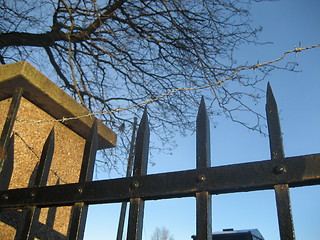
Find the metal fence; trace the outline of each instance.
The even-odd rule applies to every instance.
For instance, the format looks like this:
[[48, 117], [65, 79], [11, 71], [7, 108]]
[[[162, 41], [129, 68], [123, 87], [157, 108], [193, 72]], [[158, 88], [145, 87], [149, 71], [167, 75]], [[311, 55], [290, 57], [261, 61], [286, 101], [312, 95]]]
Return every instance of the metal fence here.
[[[144, 209], [144, 201], [182, 197], [188, 197], [192, 196], [196, 198], [196, 235], [198, 240], [207, 240], [212, 239], [211, 221], [212, 217], [211, 208], [211, 195], [238, 192], [273, 189], [275, 190], [281, 240], [295, 240], [290, 202], [289, 191], [290, 187], [313, 185], [320, 183], [320, 154], [307, 155], [287, 158], [284, 155], [280, 125], [277, 107], [270, 85], [268, 83], [266, 111], [269, 133], [271, 159], [269, 160], [214, 167], [211, 167], [210, 158], [210, 125], [207, 114], [204, 99], [201, 100], [197, 118], [196, 131], [196, 169], [184, 171], [147, 175], [147, 168], [149, 145], [149, 135], [148, 114], [145, 110], [138, 129], [136, 140], [133, 176], [124, 178], [96, 181], [91, 181], [97, 146], [97, 124], [94, 124], [86, 141], [80, 177], [78, 183], [50, 186], [45, 186], [49, 168], [54, 148], [54, 132], [50, 134], [44, 146], [34, 187], [23, 189], [0, 190], [0, 209], [26, 208], [28, 213], [25, 222], [22, 239], [28, 239], [36, 221], [36, 211], [42, 207], [73, 206], [72, 215], [68, 239], [82, 239], [84, 230], [87, 205], [96, 204], [122, 202], [130, 202], [127, 236], [128, 240], [140, 240], [142, 236]], [[15, 99], [14, 97], [11, 107], [0, 141], [1, 153], [7, 152], [3, 168], [1, 180], [8, 179], [13, 160], [10, 156], [10, 148], [12, 141], [11, 132], [15, 116]]]

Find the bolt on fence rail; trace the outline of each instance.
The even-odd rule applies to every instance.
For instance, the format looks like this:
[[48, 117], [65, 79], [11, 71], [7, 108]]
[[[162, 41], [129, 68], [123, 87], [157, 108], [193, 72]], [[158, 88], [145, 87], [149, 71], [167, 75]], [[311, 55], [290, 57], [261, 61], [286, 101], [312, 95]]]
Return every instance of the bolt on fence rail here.
[[[95, 158], [97, 142], [97, 136], [96, 123], [92, 128], [85, 147], [81, 175], [78, 183], [49, 186], [44, 186], [48, 167], [53, 149], [53, 133], [49, 135], [47, 142], [44, 147], [41, 159], [45, 159], [41, 169], [39, 164], [38, 181], [31, 188], [7, 190], [2, 187], [0, 193], [0, 210], [11, 208], [27, 208], [30, 213], [25, 222], [25, 236], [33, 231], [32, 222], [36, 220], [35, 209], [43, 207], [73, 206], [73, 212], [67, 239], [82, 239], [83, 235], [87, 205], [92, 204], [123, 202], [130, 202], [130, 207], [127, 236], [127, 240], [140, 240], [142, 236], [144, 205], [145, 201], [150, 200], [192, 196], [196, 198], [196, 240], [212, 240], [211, 194], [219, 194], [270, 189], [275, 189], [281, 240], [291, 240], [295, 239], [290, 203], [289, 188], [294, 187], [320, 184], [320, 154], [306, 155], [286, 158], [284, 155], [279, 118], [276, 103], [270, 86], [268, 83], [266, 109], [269, 133], [271, 160], [253, 162], [214, 167], [211, 167], [210, 158], [210, 134], [209, 123], [204, 98], [201, 99], [197, 120], [196, 135], [196, 158], [197, 168], [193, 170], [147, 175], [147, 166], [149, 146], [149, 126], [147, 108], [145, 110], [137, 133], [135, 151], [133, 176], [129, 177], [109, 180], [92, 181], [93, 162]], [[5, 139], [1, 139], [0, 143], [7, 142], [1, 145], [5, 150], [6, 155], [2, 155], [3, 166], [10, 166], [1, 169], [1, 182], [7, 183], [0, 186], [7, 186], [9, 173], [2, 173], [11, 171], [14, 159], [10, 155], [10, 129], [12, 124], [8, 124], [2, 135]], [[11, 116], [6, 119], [12, 121]]]

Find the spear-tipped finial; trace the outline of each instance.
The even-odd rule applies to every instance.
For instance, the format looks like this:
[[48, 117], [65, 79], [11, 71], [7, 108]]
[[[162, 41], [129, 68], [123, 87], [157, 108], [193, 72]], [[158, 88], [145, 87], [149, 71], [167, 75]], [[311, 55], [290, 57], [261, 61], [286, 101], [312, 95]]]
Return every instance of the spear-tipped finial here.
[[207, 113], [206, 106], [204, 98], [204, 96], [202, 96], [198, 110], [198, 112], [197, 119], [201, 118], [201, 117], [205, 119], [207, 118]]
[[267, 88], [266, 112], [267, 118], [269, 136], [271, 155], [272, 159], [284, 158], [284, 153], [282, 140], [282, 136], [280, 123], [277, 105], [275, 98], [272, 91], [270, 83], [268, 83]]
[[199, 108], [197, 118], [196, 135], [197, 141], [196, 139], [197, 164], [197, 168], [204, 168], [209, 167], [211, 166], [210, 147], [210, 124], [208, 116], [204, 99], [204, 97], [202, 96]]
[[271, 82], [268, 82], [267, 87], [266, 103], [266, 107], [268, 108], [277, 109], [277, 105], [275, 99], [270, 83]]
[[134, 176], [138, 176], [145, 175], [147, 172], [148, 154], [149, 150], [149, 146], [150, 132], [149, 127], [148, 116], [147, 107], [145, 107], [143, 115], [141, 120], [139, 126], [137, 133], [136, 141], [135, 154], [135, 158], [133, 174]]
[[146, 105], [144, 109], [144, 111], [140, 122], [140, 126], [142, 123], [148, 122], [148, 110]]

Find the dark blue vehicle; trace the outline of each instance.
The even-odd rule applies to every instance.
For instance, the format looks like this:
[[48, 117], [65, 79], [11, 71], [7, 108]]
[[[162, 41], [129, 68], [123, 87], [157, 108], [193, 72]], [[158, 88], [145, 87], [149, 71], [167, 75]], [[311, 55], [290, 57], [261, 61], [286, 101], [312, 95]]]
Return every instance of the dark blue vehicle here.
[[[241, 230], [225, 229], [221, 232], [214, 232], [212, 235], [212, 240], [264, 240], [264, 238], [258, 230], [259, 229]], [[192, 236], [192, 238], [193, 240], [197, 240], [197, 238], [196, 236]]]

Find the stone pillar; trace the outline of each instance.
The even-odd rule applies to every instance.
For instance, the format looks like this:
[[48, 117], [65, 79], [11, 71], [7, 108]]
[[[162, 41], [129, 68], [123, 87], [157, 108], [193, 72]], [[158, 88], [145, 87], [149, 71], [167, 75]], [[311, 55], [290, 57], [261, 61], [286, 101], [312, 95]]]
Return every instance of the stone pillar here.
[[[2, 129], [7, 116], [13, 93], [15, 88], [23, 88], [23, 93], [12, 133], [14, 137], [14, 164], [9, 189], [22, 188], [32, 186], [44, 143], [53, 126], [55, 130], [55, 149], [47, 183], [49, 185], [72, 183], [78, 182], [85, 141], [91, 127], [95, 119], [87, 110], [68, 95], [40, 72], [27, 62], [19, 62], [17, 63], [4, 65], [0, 66], [0, 129]], [[37, 228], [38, 229], [37, 238], [43, 237], [43, 239], [66, 239], [70, 215], [71, 211], [71, 207], [59, 207], [55, 208], [43, 208], [41, 211]], [[25, 211], [21, 210], [6, 210], [0, 212], [0, 239], [10, 240], [15, 238], [23, 226]], [[116, 134], [110, 130], [107, 126], [100, 122], [98, 123], [99, 145], [99, 149], [114, 147], [116, 144]], [[66, 120], [69, 118], [75, 118], [72, 120]]]

